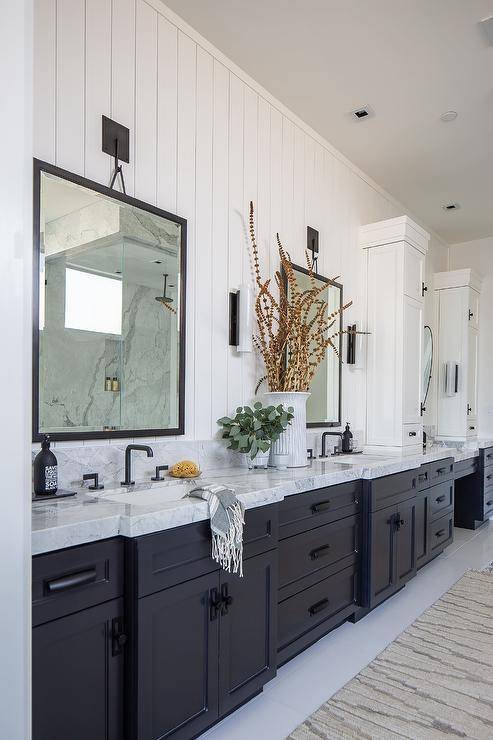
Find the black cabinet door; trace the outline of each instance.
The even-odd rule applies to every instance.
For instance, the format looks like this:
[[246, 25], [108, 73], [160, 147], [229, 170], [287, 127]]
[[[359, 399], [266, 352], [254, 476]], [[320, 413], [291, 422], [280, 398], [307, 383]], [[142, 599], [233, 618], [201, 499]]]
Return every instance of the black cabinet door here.
[[370, 583], [369, 606], [372, 608], [384, 600], [394, 592], [396, 585], [395, 531], [397, 511], [396, 507], [389, 507], [371, 514], [370, 527], [371, 548], [370, 555]]
[[116, 620], [121, 623], [123, 619], [123, 599], [119, 598], [108, 602], [44, 624], [33, 629], [32, 636], [32, 664], [33, 740], [121, 740], [123, 736], [123, 651], [113, 646], [113, 626]]
[[170, 736], [188, 739], [197, 735], [218, 717], [218, 655], [219, 611], [212, 606], [219, 596], [219, 577], [216, 571], [140, 599], [138, 603], [138, 659], [137, 734], [138, 740], [156, 740]]
[[416, 565], [418, 569], [427, 563], [430, 559], [429, 548], [429, 542], [430, 508], [429, 500], [430, 498], [428, 490], [419, 494], [416, 499]]
[[219, 705], [219, 711], [221, 716], [229, 712], [259, 691], [266, 682], [273, 678], [276, 672], [276, 656], [277, 574], [277, 550], [250, 558], [244, 562], [244, 578], [221, 572], [221, 593], [223, 600], [220, 621]]
[[399, 588], [412, 578], [416, 573], [416, 499], [413, 498], [399, 505], [396, 517], [396, 524], [394, 529], [396, 545], [395, 547], [396, 563], [396, 588]]

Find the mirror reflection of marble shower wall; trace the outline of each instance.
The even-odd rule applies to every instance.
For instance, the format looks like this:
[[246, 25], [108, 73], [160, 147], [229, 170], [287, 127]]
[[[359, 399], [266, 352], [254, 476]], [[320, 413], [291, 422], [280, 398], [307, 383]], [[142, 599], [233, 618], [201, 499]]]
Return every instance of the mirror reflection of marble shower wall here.
[[[43, 188], [42, 250], [44, 254], [44, 286], [40, 326], [39, 386], [40, 390], [40, 428], [44, 431], [98, 431], [104, 429], [158, 429], [178, 426], [179, 332], [179, 260], [180, 226], [150, 214], [106, 199], [100, 195], [56, 179]], [[67, 291], [74, 291], [72, 277], [81, 278], [82, 296], [68, 296], [73, 303], [82, 300], [79, 310], [75, 304], [76, 321], [68, 314]], [[172, 310], [155, 299], [163, 292], [163, 273], [168, 273], [167, 296], [172, 299]], [[104, 381], [115, 378], [117, 387], [109, 391]]]

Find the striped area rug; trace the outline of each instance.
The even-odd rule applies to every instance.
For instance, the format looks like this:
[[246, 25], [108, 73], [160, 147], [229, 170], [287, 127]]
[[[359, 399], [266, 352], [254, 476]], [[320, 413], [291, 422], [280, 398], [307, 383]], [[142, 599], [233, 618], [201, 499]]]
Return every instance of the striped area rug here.
[[470, 738], [493, 740], [493, 571], [469, 571], [448, 591], [360, 673], [323, 705], [289, 736], [293, 740], [336, 739], [366, 740], [390, 740], [394, 738], [412, 738], [416, 740], [431, 740], [447, 738]]

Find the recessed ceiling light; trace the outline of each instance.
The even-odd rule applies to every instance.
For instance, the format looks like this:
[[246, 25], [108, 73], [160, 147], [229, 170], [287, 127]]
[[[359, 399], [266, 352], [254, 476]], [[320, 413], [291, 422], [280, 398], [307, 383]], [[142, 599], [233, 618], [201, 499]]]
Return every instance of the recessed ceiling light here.
[[451, 202], [453, 203], [449, 203], [442, 205], [442, 208], [447, 211], [451, 211], [460, 209], [460, 204], [455, 202]]
[[374, 114], [373, 110], [368, 106], [362, 106], [362, 107], [354, 110], [350, 112], [350, 115], [357, 120], [361, 120], [373, 116]]
[[456, 111], [450, 110], [445, 112], [440, 115], [440, 119], [444, 122], [449, 122], [454, 120], [458, 117], [458, 113]]

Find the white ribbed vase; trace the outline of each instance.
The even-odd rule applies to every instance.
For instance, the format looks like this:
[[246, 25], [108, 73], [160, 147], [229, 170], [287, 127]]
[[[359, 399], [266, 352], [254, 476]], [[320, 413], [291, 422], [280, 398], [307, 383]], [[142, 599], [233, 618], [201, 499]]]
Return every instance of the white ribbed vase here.
[[307, 454], [306, 406], [306, 402], [311, 393], [305, 392], [268, 392], [264, 394], [265, 402], [269, 405], [277, 406], [281, 403], [286, 410], [291, 405], [294, 410], [294, 417], [291, 423], [280, 437], [278, 441], [273, 444], [272, 449], [273, 454], [289, 454], [288, 467], [304, 467], [308, 465]]

